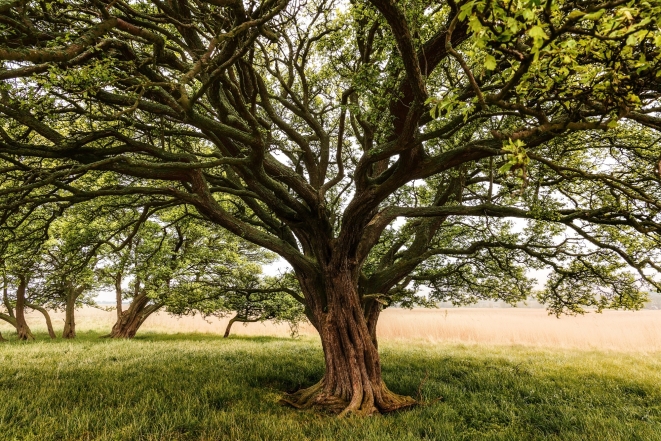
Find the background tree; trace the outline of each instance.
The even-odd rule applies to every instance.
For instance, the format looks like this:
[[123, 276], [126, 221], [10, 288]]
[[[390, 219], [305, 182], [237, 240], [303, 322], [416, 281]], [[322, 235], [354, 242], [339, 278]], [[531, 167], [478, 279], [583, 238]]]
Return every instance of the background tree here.
[[[7, 314], [2, 314], [0, 318], [14, 326], [16, 330], [17, 335], [20, 340], [34, 340], [33, 334], [25, 318], [26, 298], [26, 294], [29, 277], [25, 272], [21, 271], [14, 278], [8, 277], [4, 277], [3, 298]], [[14, 290], [14, 295], [10, 297], [9, 292]]]
[[104, 235], [108, 234], [102, 218], [98, 219], [88, 206], [80, 204], [70, 209], [51, 224], [49, 230], [49, 238], [44, 244], [40, 269], [42, 281], [41, 290], [42, 303], [48, 303], [49, 308], [65, 310], [65, 317], [62, 338], [76, 338], [75, 317], [75, 310], [83, 305], [96, 306], [92, 295], [99, 284], [94, 270], [99, 258], [99, 250], [104, 242]]
[[[56, 338], [48, 310], [61, 310], [65, 312], [63, 336], [67, 338], [75, 338], [75, 310], [83, 305], [96, 306], [93, 297], [95, 290], [101, 287], [98, 277], [99, 263], [102, 248], [116, 236], [136, 223], [140, 219], [114, 219], [109, 215], [122, 207], [122, 199], [117, 199], [111, 204], [102, 205], [93, 201], [71, 207], [59, 206], [56, 215], [51, 215], [46, 223], [39, 216], [39, 211], [31, 211], [22, 219], [27, 226], [5, 224], [7, 236], [5, 249], [13, 269], [9, 268], [9, 275], [20, 281], [23, 276], [26, 281], [26, 294], [23, 301], [24, 306], [40, 312], [45, 318], [48, 332], [51, 338]], [[18, 303], [16, 296], [4, 297], [10, 317], [14, 317], [11, 305]]]
[[[111, 283], [115, 290], [116, 298], [117, 320], [108, 336], [114, 338], [132, 338], [147, 318], [163, 306], [162, 302], [154, 298], [153, 293], [161, 289], [167, 289], [174, 263], [179, 255], [182, 241], [178, 236], [173, 237], [172, 233], [176, 231], [168, 225], [161, 225], [147, 216], [148, 211], [143, 211], [141, 215], [137, 210], [127, 210], [130, 216], [138, 219], [132, 228], [126, 229], [107, 243], [104, 266], [99, 270], [100, 275]], [[128, 309], [123, 310], [123, 301], [131, 299]], [[124, 282], [128, 283], [127, 289], [123, 286]]]
[[306, 320], [300, 290], [293, 274], [287, 273], [278, 277], [261, 277], [261, 268], [257, 268], [253, 265], [246, 265], [244, 272], [234, 271], [231, 277], [219, 277], [216, 270], [195, 278], [196, 289], [170, 296], [167, 303], [168, 312], [178, 315], [193, 315], [199, 313], [205, 318], [210, 316], [223, 317], [231, 316], [224, 334], [225, 338], [229, 336], [234, 323], [249, 323], [271, 321], [278, 323], [285, 323], [289, 326], [292, 337], [297, 336], [300, 323]]
[[657, 284], [659, 240], [659, 146], [658, 141], [659, 4], [652, 2], [554, 0], [506, 1], [335, 1], [329, 0], [244, 2], [239, 1], [93, 2], [81, 0], [63, 3], [39, 2], [11, 3], [3, 8], [0, 109], [3, 116], [0, 150], [7, 171], [2, 207], [10, 211], [20, 204], [74, 203], [97, 197], [131, 196], [186, 205], [203, 217], [242, 238], [282, 256], [292, 267], [303, 295], [306, 315], [321, 337], [327, 371], [320, 383], [286, 398], [294, 407], [322, 406], [343, 414], [385, 412], [412, 405], [415, 400], [390, 392], [382, 380], [375, 331], [381, 309], [392, 300], [417, 301], [411, 294], [415, 286], [430, 285], [434, 297], [467, 301], [479, 297], [495, 297], [514, 302], [531, 292], [524, 269], [541, 266], [554, 271], [540, 297], [556, 312], [582, 312], [585, 306], [638, 308], [644, 300], [643, 287]]
[[298, 335], [298, 326], [300, 321], [304, 320], [304, 313], [300, 303], [293, 299], [290, 294], [275, 295], [267, 290], [266, 292], [254, 291], [250, 289], [246, 289], [242, 291], [236, 290], [230, 295], [224, 297], [224, 308], [234, 314], [230, 319], [223, 335], [225, 338], [229, 337], [233, 324], [237, 322], [245, 324], [272, 320], [276, 323], [285, 322], [289, 325], [291, 337]]
[[[184, 209], [167, 209], [147, 217], [147, 211], [142, 212], [140, 221], [135, 223], [135, 228], [125, 230], [107, 243], [110, 251], [105, 258], [106, 262], [101, 272], [112, 281], [118, 294], [118, 306], [121, 299], [132, 299], [128, 309], [120, 314], [109, 337], [118, 338], [132, 338], [147, 318], [152, 314], [165, 306], [177, 305], [190, 311], [197, 302], [216, 298], [226, 292], [221, 289], [211, 296], [206, 290], [211, 283], [216, 288], [241, 285], [248, 274], [255, 274], [261, 271], [259, 264], [269, 262], [269, 255], [208, 222], [202, 221]], [[122, 281], [128, 281], [128, 290], [122, 287]]]
[[45, 316], [49, 333], [52, 337], [52, 324], [49, 326], [50, 318], [45, 310], [37, 305], [34, 296], [34, 288], [40, 274], [39, 267], [41, 261], [43, 246], [48, 237], [48, 229], [54, 220], [62, 213], [57, 206], [53, 212], [46, 207], [17, 205], [14, 209], [4, 211], [0, 232], [0, 272], [2, 279], [3, 301], [4, 313], [0, 313], [0, 318], [15, 327], [19, 340], [30, 340], [34, 339], [32, 332], [25, 318], [25, 307], [39, 310]]
[[3, 275], [3, 306], [4, 312], [0, 312], [0, 319], [10, 324], [15, 328], [17, 328], [17, 324], [16, 319], [14, 313], [14, 308], [12, 303], [9, 297], [9, 282], [6, 276]]
[[229, 336], [233, 324], [237, 322], [241, 323], [262, 322], [271, 320], [276, 323], [286, 323], [289, 327], [291, 337], [297, 336], [300, 323], [305, 320], [305, 316], [300, 294], [297, 286], [286, 287], [286, 281], [292, 282], [292, 278], [279, 279], [271, 278], [263, 281], [248, 285], [242, 289], [230, 292], [223, 297], [223, 308], [229, 313], [234, 314], [229, 321], [224, 334], [225, 339]]

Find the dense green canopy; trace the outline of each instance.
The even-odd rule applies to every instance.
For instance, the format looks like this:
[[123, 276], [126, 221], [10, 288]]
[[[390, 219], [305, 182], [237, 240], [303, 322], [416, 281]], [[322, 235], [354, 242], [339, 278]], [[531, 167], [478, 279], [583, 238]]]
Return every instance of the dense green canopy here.
[[[658, 1], [506, 0], [435, 1], [233, 0], [72, 1], [8, 2], [2, 7], [0, 95], [3, 225], [35, 206], [65, 207], [92, 198], [134, 197], [139, 203], [184, 204], [202, 217], [251, 242], [281, 255], [293, 268], [303, 292], [307, 316], [322, 336], [328, 372], [319, 387], [292, 398], [293, 405], [320, 404], [352, 411], [390, 410], [408, 404], [381, 388], [375, 329], [383, 305], [452, 299], [458, 303], [493, 297], [514, 303], [531, 295], [530, 268], [552, 271], [539, 297], [555, 312], [581, 312], [586, 306], [640, 308], [650, 286], [658, 286], [661, 149], [659, 144], [660, 12]], [[431, 287], [428, 297], [415, 297], [420, 286]]]

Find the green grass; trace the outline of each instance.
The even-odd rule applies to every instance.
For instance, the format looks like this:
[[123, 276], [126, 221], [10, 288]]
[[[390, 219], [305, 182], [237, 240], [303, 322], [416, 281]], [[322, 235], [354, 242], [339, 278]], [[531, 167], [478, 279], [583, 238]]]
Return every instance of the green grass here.
[[381, 348], [385, 381], [394, 392], [417, 396], [420, 385], [423, 398], [430, 402], [441, 395], [443, 400], [387, 416], [340, 419], [313, 411], [297, 411], [277, 404], [280, 393], [315, 383], [324, 372], [320, 346], [314, 339], [242, 338], [221, 339], [215, 336], [146, 334], [132, 341], [112, 341], [98, 338], [98, 333], [83, 333], [77, 341], [47, 341], [42, 334], [34, 343], [11, 342], [0, 345], [0, 440], [397, 440], [442, 439], [510, 440], [517, 439], [618, 440], [661, 440], [661, 354], [650, 355], [540, 349], [383, 342]]

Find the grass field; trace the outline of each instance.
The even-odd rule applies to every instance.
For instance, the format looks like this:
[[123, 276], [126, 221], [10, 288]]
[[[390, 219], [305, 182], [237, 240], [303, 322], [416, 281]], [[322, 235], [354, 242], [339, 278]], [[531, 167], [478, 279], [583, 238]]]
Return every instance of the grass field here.
[[[548, 315], [544, 309], [464, 308], [444, 309], [416, 309], [412, 310], [386, 309], [379, 321], [378, 331], [380, 340], [415, 341], [422, 343], [453, 343], [499, 345], [518, 345], [553, 348], [624, 351], [629, 352], [661, 352], [661, 311], [647, 310], [634, 312], [620, 311], [606, 311], [601, 314], [592, 313], [575, 317], [564, 316], [559, 319]], [[152, 315], [145, 323], [139, 332], [166, 333], [189, 333], [222, 334], [229, 319], [210, 318], [206, 320], [199, 316], [176, 318], [164, 313]], [[116, 318], [116, 312], [91, 308], [77, 311], [76, 320], [78, 329], [109, 333]], [[275, 325], [271, 323], [253, 323], [246, 326], [235, 324], [231, 332], [237, 335], [286, 337], [290, 334], [287, 325]], [[45, 331], [43, 316], [36, 311], [28, 314], [28, 321], [33, 330]], [[57, 332], [61, 333], [64, 314], [51, 315]], [[301, 336], [316, 337], [316, 332], [311, 326], [302, 325], [300, 331]], [[12, 329], [10, 325], [0, 321], [0, 330], [4, 335]]]
[[[526, 335], [521, 323], [538, 322], [540, 318], [511, 315], [513, 310], [475, 311], [450, 309], [446, 317], [418, 315], [413, 326], [390, 318], [390, 327], [382, 331], [381, 349], [385, 380], [393, 391], [422, 398], [427, 403], [412, 410], [378, 417], [339, 419], [313, 411], [296, 411], [277, 404], [282, 392], [313, 384], [323, 374], [323, 359], [317, 339], [306, 335], [300, 338], [241, 336], [224, 339], [215, 334], [154, 332], [159, 320], [172, 324], [167, 317], [158, 317], [133, 342], [99, 339], [100, 331], [83, 331], [102, 326], [99, 317], [80, 315], [78, 341], [49, 341], [43, 332], [33, 344], [14, 341], [0, 346], [0, 440], [417, 440], [421, 439], [512, 440], [661, 440], [661, 353], [651, 345], [633, 351], [615, 337], [626, 331], [628, 316], [613, 315], [610, 326], [594, 324], [599, 316], [570, 324], [563, 332], [547, 329], [547, 341], [540, 344], [512, 344], [511, 339]], [[638, 316], [638, 324], [628, 331], [633, 334], [645, 328], [648, 333], [625, 341], [642, 343], [658, 335], [651, 321], [661, 315]], [[449, 321], [464, 330], [453, 339], [450, 331], [433, 333], [431, 323]], [[236, 332], [284, 332], [281, 327], [237, 328]], [[490, 326], [499, 338], [479, 342]], [[201, 323], [178, 321], [180, 331]], [[594, 335], [581, 340], [578, 333], [593, 328]], [[542, 337], [542, 325], [538, 324], [532, 334]], [[563, 348], [548, 348], [554, 339]], [[426, 327], [430, 335], [415, 335]], [[586, 349], [598, 344], [609, 349]], [[478, 343], [459, 343], [460, 338]]]

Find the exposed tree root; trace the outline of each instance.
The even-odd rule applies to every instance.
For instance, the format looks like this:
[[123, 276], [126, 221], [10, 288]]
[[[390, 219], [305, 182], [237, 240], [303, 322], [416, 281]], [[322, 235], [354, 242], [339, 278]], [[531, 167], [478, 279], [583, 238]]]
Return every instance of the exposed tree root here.
[[400, 395], [390, 391], [383, 382], [377, 390], [354, 390], [354, 395], [350, 401], [328, 392], [334, 388], [325, 384], [325, 379], [319, 382], [312, 386], [284, 396], [279, 402], [300, 409], [314, 408], [336, 414], [340, 417], [351, 415], [365, 416], [396, 411], [414, 406], [419, 403], [411, 397]]

